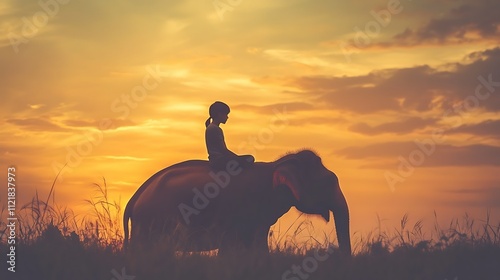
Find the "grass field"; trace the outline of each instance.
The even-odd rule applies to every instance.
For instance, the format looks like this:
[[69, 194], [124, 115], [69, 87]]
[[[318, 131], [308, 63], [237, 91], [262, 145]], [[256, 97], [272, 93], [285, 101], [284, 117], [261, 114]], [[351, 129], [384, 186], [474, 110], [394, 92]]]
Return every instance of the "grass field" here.
[[[69, 209], [58, 205], [51, 195], [45, 200], [35, 195], [30, 203], [17, 210], [18, 219], [15, 249], [16, 273], [8, 271], [8, 255], [11, 245], [7, 244], [9, 229], [6, 222], [6, 207], [1, 210], [0, 232], [2, 236], [0, 243], [2, 263], [1, 279], [69, 279], [73, 280], [88, 279], [140, 280], [167, 279], [285, 279], [293, 280], [304, 279], [328, 279], [433, 280], [500, 279], [500, 224], [491, 224], [488, 218], [479, 223], [466, 216], [460, 220], [451, 221], [445, 230], [436, 224], [432, 233], [424, 234], [422, 220], [411, 225], [406, 214], [401, 220], [400, 229], [393, 232], [386, 232], [376, 229], [371, 233], [352, 240], [354, 254], [351, 259], [342, 256], [334, 244], [321, 244], [312, 238], [309, 242], [294, 242], [294, 233], [290, 233], [289, 240], [284, 246], [274, 235], [269, 235], [273, 250], [268, 256], [249, 253], [236, 254], [231, 256], [217, 257], [212, 254], [202, 254], [174, 253], [165, 246], [159, 246], [153, 251], [139, 254], [125, 253], [121, 249], [123, 232], [121, 222], [122, 214], [118, 203], [109, 201], [106, 184], [94, 184], [101, 194], [87, 201], [92, 210], [86, 217], [78, 217]], [[311, 224], [304, 223], [297, 228], [311, 227]]]

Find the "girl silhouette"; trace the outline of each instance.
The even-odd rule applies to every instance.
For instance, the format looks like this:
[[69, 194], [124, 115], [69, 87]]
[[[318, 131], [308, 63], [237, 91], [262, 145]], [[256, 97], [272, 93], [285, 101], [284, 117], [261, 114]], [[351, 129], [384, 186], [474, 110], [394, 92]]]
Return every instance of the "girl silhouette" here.
[[224, 124], [227, 122], [230, 109], [228, 105], [219, 101], [217, 101], [210, 106], [209, 111], [210, 116], [205, 123], [206, 129], [205, 134], [205, 138], [208, 154], [208, 158], [211, 166], [216, 169], [224, 169], [230, 160], [236, 160], [241, 167], [251, 165], [256, 159], [251, 155], [243, 155], [239, 156], [228, 149], [225, 143], [223, 131], [220, 127], [220, 123]]

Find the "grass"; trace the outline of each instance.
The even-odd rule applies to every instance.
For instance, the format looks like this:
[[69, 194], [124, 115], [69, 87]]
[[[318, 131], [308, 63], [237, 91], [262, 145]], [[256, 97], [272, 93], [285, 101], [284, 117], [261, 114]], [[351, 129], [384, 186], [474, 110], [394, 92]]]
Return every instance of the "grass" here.
[[[461, 219], [454, 220], [444, 229], [436, 221], [432, 233], [423, 233], [423, 221], [418, 221], [411, 225], [407, 214], [402, 217], [400, 227], [392, 232], [383, 231], [381, 225], [369, 234], [360, 236], [355, 233], [352, 241], [354, 253], [352, 258], [343, 257], [330, 241], [320, 242], [312, 237], [313, 225], [308, 221], [300, 223], [293, 232], [276, 228], [270, 234], [271, 254], [265, 256], [249, 253], [220, 257], [216, 257], [211, 254], [178, 254], [160, 247], [145, 254], [136, 255], [122, 252], [123, 231], [121, 222], [122, 214], [119, 202], [109, 200], [107, 184], [104, 179], [102, 184], [93, 184], [97, 193], [93, 198], [86, 200], [90, 208], [89, 215], [80, 217], [66, 207], [58, 205], [54, 198], [54, 182], [47, 198], [41, 199], [37, 192], [31, 201], [18, 210], [18, 227], [16, 249], [16, 273], [7, 272], [4, 260], [0, 274], [2, 279], [113, 279], [117, 280], [190, 279], [355, 279], [413, 280], [422, 279], [462, 280], [469, 279], [500, 279], [500, 224], [492, 225], [488, 214], [484, 221], [475, 221], [466, 215]], [[1, 208], [0, 213], [0, 250], [4, 259], [8, 248], [6, 241], [6, 208]], [[305, 242], [296, 240], [298, 234], [312, 236]]]

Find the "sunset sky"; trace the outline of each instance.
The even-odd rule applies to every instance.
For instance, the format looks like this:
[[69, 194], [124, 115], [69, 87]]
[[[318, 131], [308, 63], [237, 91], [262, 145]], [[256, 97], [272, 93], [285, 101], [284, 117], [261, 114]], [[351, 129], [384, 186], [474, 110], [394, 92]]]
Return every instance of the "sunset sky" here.
[[[7, 0], [0, 2], [0, 116], [2, 124], [0, 131], [0, 179], [6, 183], [7, 166], [16, 166], [18, 205], [27, 202], [37, 192], [45, 198], [59, 169], [67, 163], [56, 185], [56, 201], [83, 213], [87, 210], [84, 200], [96, 195], [92, 184], [106, 179], [112, 197], [124, 205], [135, 191], [150, 175], [167, 166], [188, 159], [205, 159], [204, 125], [210, 103], [220, 99], [231, 106], [229, 121], [223, 127], [228, 147], [236, 153], [254, 155], [258, 161], [272, 161], [289, 151], [311, 148], [321, 156], [325, 165], [337, 174], [351, 210], [352, 232], [367, 232], [377, 227], [377, 214], [386, 228], [393, 229], [406, 212], [413, 223], [420, 219], [432, 229], [434, 209], [445, 227], [452, 218], [462, 218], [466, 212], [476, 219], [485, 219], [488, 208], [494, 221], [500, 220], [500, 2], [491, 0], [317, 1], [295, 0], [146, 1], [49, 0], [43, 1]], [[296, 212], [292, 210], [282, 221], [286, 224], [295, 219]], [[6, 188], [0, 192], [0, 204], [5, 204]], [[325, 222], [313, 219], [320, 229]]]

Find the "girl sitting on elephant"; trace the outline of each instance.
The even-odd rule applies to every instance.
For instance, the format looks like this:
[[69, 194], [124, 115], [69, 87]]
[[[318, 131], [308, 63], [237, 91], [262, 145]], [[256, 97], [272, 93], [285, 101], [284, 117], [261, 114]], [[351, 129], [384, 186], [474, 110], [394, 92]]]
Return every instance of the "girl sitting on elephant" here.
[[205, 134], [205, 138], [208, 154], [209, 164], [215, 169], [224, 169], [229, 161], [234, 160], [241, 166], [243, 167], [251, 165], [255, 160], [252, 155], [238, 155], [228, 149], [225, 143], [223, 131], [220, 127], [220, 123], [225, 124], [228, 119], [228, 114], [230, 113], [230, 109], [228, 105], [219, 101], [217, 101], [211, 105], [209, 109], [209, 117], [205, 123], [206, 129]]

